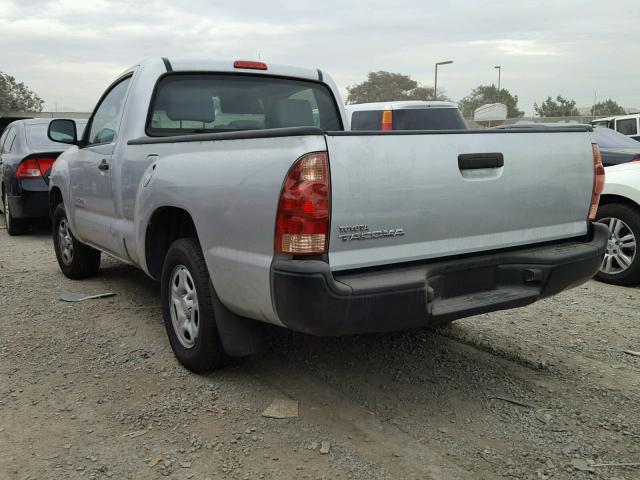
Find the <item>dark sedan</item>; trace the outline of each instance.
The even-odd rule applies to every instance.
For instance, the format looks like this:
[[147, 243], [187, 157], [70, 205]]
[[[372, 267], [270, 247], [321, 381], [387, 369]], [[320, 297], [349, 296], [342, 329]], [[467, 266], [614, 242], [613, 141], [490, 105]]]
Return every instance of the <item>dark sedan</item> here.
[[596, 126], [594, 129], [592, 137], [599, 145], [602, 156], [603, 166], [609, 166], [630, 162], [640, 162], [640, 142], [618, 132], [605, 127]]
[[[602, 162], [605, 167], [630, 162], [640, 162], [640, 143], [637, 141], [627, 136], [603, 126], [595, 126], [593, 129], [592, 138], [594, 142], [598, 143], [602, 156]], [[540, 129], [549, 128], [565, 128], [585, 126], [586, 125], [565, 122], [549, 123], [517, 122], [519, 123], [498, 126], [492, 128], [499, 129], [523, 129], [536, 128]]]
[[[2, 209], [4, 213], [7, 230], [10, 235], [22, 234], [27, 230], [29, 219], [49, 216], [48, 203], [48, 179], [52, 165], [60, 154], [68, 147], [62, 144], [49, 140], [47, 135], [48, 125], [52, 119], [30, 119], [15, 121], [8, 125], [0, 137], [0, 188], [2, 196]], [[86, 120], [76, 120], [80, 132], [84, 127]]]

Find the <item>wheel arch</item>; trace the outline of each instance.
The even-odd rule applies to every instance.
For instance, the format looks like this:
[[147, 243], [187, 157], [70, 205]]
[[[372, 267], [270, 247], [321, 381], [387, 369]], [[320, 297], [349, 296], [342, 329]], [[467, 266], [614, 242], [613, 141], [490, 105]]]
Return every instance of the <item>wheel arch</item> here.
[[614, 204], [623, 204], [635, 209], [640, 210], [640, 204], [629, 198], [621, 195], [615, 194], [603, 194], [600, 199], [600, 203], [599, 206]]
[[63, 203], [63, 197], [61, 189], [57, 186], [53, 186], [50, 190], [49, 195], [49, 210], [52, 218], [58, 204]]
[[186, 210], [180, 207], [170, 206], [163, 206], [157, 208], [150, 217], [145, 229], [145, 236], [144, 240], [145, 256], [144, 260], [148, 273], [155, 279], [159, 279], [161, 275], [163, 263], [170, 245], [177, 239], [192, 237], [198, 239], [198, 235], [192, 215]]

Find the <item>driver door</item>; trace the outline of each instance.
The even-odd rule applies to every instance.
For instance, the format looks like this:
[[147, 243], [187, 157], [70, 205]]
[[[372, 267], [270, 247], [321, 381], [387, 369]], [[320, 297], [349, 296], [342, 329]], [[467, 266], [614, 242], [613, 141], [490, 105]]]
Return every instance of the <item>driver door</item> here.
[[87, 142], [78, 152], [70, 166], [70, 177], [75, 213], [75, 233], [80, 239], [120, 256], [122, 252], [122, 241], [120, 235], [111, 232], [110, 226], [116, 217], [116, 201], [112, 186], [113, 170], [112, 162], [131, 76], [128, 76], [112, 86], [103, 96], [89, 123], [84, 137]]

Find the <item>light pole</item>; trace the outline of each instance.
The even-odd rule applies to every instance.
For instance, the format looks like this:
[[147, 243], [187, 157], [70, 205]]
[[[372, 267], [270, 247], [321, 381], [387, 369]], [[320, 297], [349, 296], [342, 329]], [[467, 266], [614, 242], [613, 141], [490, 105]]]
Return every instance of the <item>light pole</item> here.
[[450, 60], [448, 61], [436, 62], [435, 65], [435, 73], [434, 88], [434, 92], [433, 99], [436, 100], [437, 98], [437, 86], [438, 70], [438, 66], [441, 65], [451, 64], [454, 62]]
[[498, 65], [498, 66], [493, 67], [498, 70], [498, 90], [497, 99], [497, 103], [499, 103], [500, 95], [501, 76], [501, 66]]

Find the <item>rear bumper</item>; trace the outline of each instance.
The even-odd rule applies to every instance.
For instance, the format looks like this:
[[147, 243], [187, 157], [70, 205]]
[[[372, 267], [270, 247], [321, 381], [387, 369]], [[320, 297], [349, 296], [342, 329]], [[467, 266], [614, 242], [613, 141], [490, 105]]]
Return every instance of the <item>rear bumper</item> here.
[[7, 198], [12, 216], [16, 218], [32, 218], [47, 217], [50, 215], [48, 201], [48, 191], [30, 191], [22, 189], [22, 195], [9, 195]]
[[274, 260], [271, 269], [272, 293], [274, 307], [280, 321], [290, 329], [315, 335], [332, 336], [371, 332], [393, 331], [448, 322], [457, 319], [498, 310], [520, 307], [585, 282], [597, 272], [602, 260], [608, 238], [608, 231], [604, 225], [593, 224], [588, 239], [570, 241], [435, 262], [427, 262], [399, 267], [363, 271], [333, 275], [326, 262], [311, 260]]

